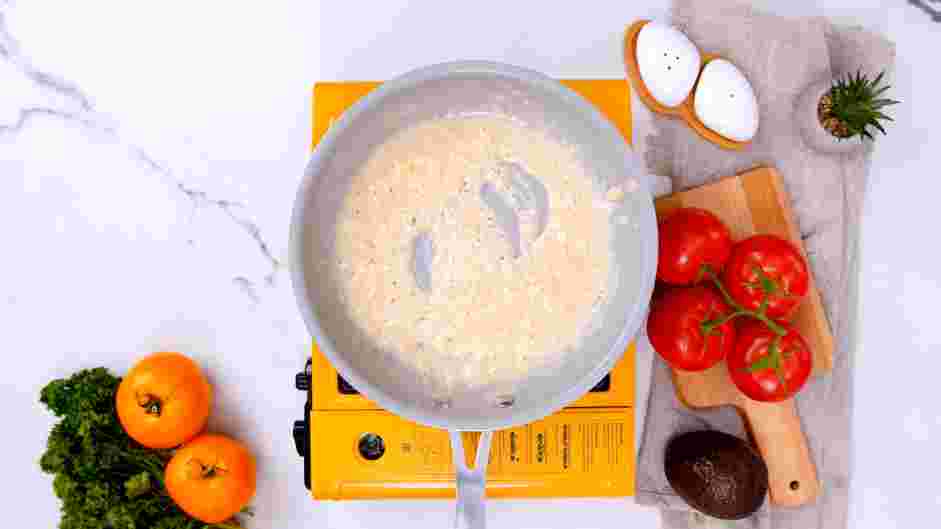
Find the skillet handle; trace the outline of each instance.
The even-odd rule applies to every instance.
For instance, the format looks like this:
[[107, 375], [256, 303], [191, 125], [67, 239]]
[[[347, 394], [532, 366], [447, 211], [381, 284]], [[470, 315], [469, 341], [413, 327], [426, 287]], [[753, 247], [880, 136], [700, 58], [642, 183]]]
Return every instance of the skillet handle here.
[[461, 432], [455, 431], [449, 431], [450, 436], [454, 467], [456, 471], [456, 479], [457, 495], [455, 529], [485, 529], [486, 525], [485, 508], [485, 493], [486, 473], [492, 437], [492, 432], [488, 431], [482, 432], [477, 448], [474, 468], [467, 468]]

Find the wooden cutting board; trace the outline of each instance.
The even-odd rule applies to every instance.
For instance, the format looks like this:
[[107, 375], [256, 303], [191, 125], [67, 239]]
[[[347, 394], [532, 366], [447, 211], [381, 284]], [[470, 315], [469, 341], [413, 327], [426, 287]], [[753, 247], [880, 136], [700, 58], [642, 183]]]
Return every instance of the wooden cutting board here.
[[[765, 403], [751, 400], [738, 391], [730, 379], [724, 361], [708, 370], [697, 373], [673, 370], [675, 387], [678, 397], [690, 408], [707, 408], [728, 405], [735, 406], [741, 414], [769, 469], [769, 489], [772, 503], [783, 506], [798, 506], [814, 500], [820, 491], [816, 471], [792, 398], [778, 403]], [[676, 208], [693, 206], [707, 209], [723, 220], [730, 229], [734, 240], [740, 240], [754, 234], [764, 233], [777, 235], [790, 240], [803, 251], [802, 241], [780, 175], [772, 168], [760, 168], [704, 186], [659, 199], [656, 204], [658, 218], [663, 218]], [[811, 277], [809, 293], [796, 314], [793, 324], [806, 340], [813, 353], [813, 372], [816, 377], [832, 371], [834, 342], [819, 293]]]

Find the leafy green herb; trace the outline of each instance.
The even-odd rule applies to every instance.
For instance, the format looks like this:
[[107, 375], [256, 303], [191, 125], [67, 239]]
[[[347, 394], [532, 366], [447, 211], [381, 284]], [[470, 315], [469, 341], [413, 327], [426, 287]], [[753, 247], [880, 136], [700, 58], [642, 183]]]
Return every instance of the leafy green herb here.
[[53, 490], [62, 502], [59, 529], [213, 529], [239, 527], [233, 523], [208, 525], [190, 517], [177, 507], [164, 489], [163, 478], [164, 468], [171, 455], [171, 451], [146, 449], [126, 435], [117, 418], [114, 401], [120, 380], [102, 367], [77, 372], [69, 378], [53, 380], [41, 390], [40, 400], [60, 420], [51, 430], [45, 451], [40, 460], [40, 467], [45, 472], [54, 475]]
[[124, 484], [126, 494], [128, 498], [135, 498], [150, 492], [151, 486], [150, 473], [145, 471], [130, 478]]

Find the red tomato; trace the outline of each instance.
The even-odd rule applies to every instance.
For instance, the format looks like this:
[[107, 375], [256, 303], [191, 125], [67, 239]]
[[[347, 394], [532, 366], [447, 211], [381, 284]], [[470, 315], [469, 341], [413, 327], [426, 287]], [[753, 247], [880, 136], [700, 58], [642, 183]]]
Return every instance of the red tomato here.
[[704, 286], [668, 289], [663, 296], [654, 301], [647, 324], [648, 337], [653, 347], [668, 364], [677, 369], [688, 371], [701, 371], [716, 364], [730, 352], [735, 342], [735, 329], [732, 322], [728, 321], [709, 330], [709, 322], [714, 322], [730, 313], [729, 307], [716, 292]]
[[774, 319], [790, 317], [809, 290], [809, 274], [807, 266], [799, 250], [789, 241], [773, 235], [757, 235], [741, 241], [735, 245], [722, 277], [722, 282], [733, 300], [748, 310], [760, 310], [763, 300], [767, 299], [766, 315]]
[[807, 344], [798, 332], [786, 324], [781, 326], [786, 330], [786, 334], [780, 337], [764, 324], [756, 320], [750, 320], [739, 326], [738, 336], [734, 350], [726, 359], [730, 377], [739, 390], [751, 399], [759, 401], [780, 401], [791, 397], [801, 389], [808, 379], [812, 368], [812, 354]]
[[696, 208], [680, 208], [659, 224], [659, 249], [657, 277], [664, 282], [677, 285], [689, 285], [701, 278], [703, 264], [710, 266], [715, 273], [719, 273], [729, 257], [732, 247], [731, 236], [727, 227], [711, 212]]

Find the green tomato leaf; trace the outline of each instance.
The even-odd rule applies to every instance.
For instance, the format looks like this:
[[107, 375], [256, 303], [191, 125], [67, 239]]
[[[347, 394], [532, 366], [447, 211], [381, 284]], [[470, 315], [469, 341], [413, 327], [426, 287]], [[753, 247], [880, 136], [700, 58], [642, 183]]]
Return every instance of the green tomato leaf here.
[[757, 277], [757, 281], [748, 284], [751, 286], [759, 288], [765, 293], [771, 295], [776, 294], [780, 289], [780, 285], [774, 279], [767, 275], [763, 269], [757, 264], [753, 266], [753, 271]]
[[747, 372], [753, 373], [769, 369], [775, 368], [775, 362], [773, 357], [771, 354], [767, 354], [751, 363], [745, 368]]
[[780, 383], [783, 388], [787, 389], [787, 383], [783, 368], [779, 362], [775, 367], [775, 372]]
[[781, 336], [775, 336], [768, 347], [767, 354], [750, 364], [746, 369], [749, 372], [753, 373], [769, 369], [773, 369], [782, 386], [786, 388], [786, 380], [784, 374], [780, 346]]

